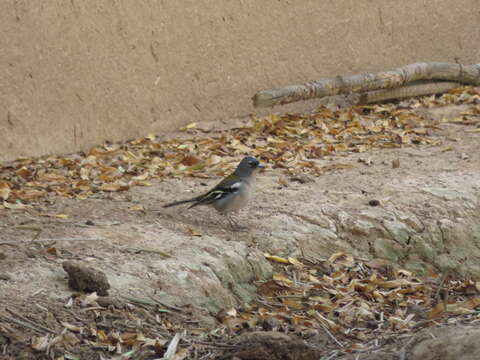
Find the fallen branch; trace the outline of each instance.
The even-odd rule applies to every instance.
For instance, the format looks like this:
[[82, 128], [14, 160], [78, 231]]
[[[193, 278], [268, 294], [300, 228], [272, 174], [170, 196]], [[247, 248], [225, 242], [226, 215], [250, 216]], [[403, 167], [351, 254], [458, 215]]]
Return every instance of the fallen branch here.
[[[6, 308], [4, 309], [12, 315], [18, 317], [18, 318], [34, 327], [38, 328], [44, 331], [52, 334], [56, 334], [57, 333], [53, 330], [49, 328], [35, 322], [10, 309], [8, 308]], [[5, 317], [7, 317], [8, 316], [2, 315]]]
[[[265, 107], [286, 104], [298, 101], [357, 92], [362, 93], [375, 90], [399, 88], [420, 81], [429, 81], [428, 86], [423, 88], [424, 91], [444, 86], [448, 87], [453, 85], [440, 85], [430, 80], [454, 82], [465, 85], [480, 85], [480, 64], [468, 65], [434, 62], [427, 63], [414, 63], [394, 70], [376, 73], [359, 74], [350, 76], [338, 76], [334, 78], [308, 82], [300, 85], [293, 85], [281, 88], [259, 91], [252, 98], [254, 107]], [[386, 98], [386, 93], [380, 94], [376, 93], [370, 96], [382, 96], [383, 100], [392, 99], [392, 94]], [[418, 87], [416, 96], [427, 94], [418, 92]]]
[[439, 82], [421, 82], [409, 84], [398, 88], [372, 91], [360, 94], [358, 101], [359, 104], [368, 104], [396, 99], [428, 95], [444, 93], [451, 89], [461, 87], [463, 84], [456, 82], [443, 81]]

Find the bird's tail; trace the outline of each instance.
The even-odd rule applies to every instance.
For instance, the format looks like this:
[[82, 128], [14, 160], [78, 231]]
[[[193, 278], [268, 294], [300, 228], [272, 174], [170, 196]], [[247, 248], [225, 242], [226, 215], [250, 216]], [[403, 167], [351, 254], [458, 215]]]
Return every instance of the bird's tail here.
[[197, 198], [194, 198], [190, 199], [177, 201], [163, 205], [163, 208], [166, 208], [179, 205], [182, 204], [193, 202], [196, 202], [197, 200]]

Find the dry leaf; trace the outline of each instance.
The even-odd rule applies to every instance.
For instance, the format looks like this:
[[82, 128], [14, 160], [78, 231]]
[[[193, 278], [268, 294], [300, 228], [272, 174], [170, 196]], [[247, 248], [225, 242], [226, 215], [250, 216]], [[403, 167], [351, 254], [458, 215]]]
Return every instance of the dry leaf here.
[[124, 191], [129, 189], [129, 186], [125, 185], [126, 184], [114, 183], [104, 183], [106, 184], [102, 184], [99, 188], [99, 190], [103, 191], [112, 192]]
[[296, 259], [292, 257], [288, 257], [288, 262], [293, 265], [300, 267], [304, 265], [299, 261]]
[[92, 304], [93, 303], [98, 299], [98, 296], [96, 292], [94, 292], [86, 296], [85, 297], [82, 301], [81, 304], [82, 307], [85, 307]]
[[20, 203], [22, 202], [11, 203], [4, 201], [3, 204], [4, 207], [8, 209], [15, 210], [20, 210], [24, 209], [28, 207], [27, 205]]
[[287, 286], [287, 287], [293, 284], [293, 282], [289, 279], [284, 276], [285, 275], [278, 274], [274, 274], [272, 278], [273, 278], [274, 281], [283, 286]]
[[285, 264], [289, 264], [290, 263], [289, 260], [281, 257], [269, 255], [270, 254], [264, 254], [265, 258], [272, 261]]
[[10, 195], [11, 191], [9, 184], [5, 182], [0, 182], [0, 198], [4, 200], [7, 200]]
[[145, 212], [145, 207], [143, 205], [139, 204], [140, 205], [134, 205], [129, 208], [129, 210], [134, 211], [140, 211]]
[[32, 347], [34, 350], [41, 351], [45, 351], [49, 345], [50, 341], [50, 336], [48, 335], [47, 336], [37, 337], [35, 335], [32, 339]]
[[352, 255], [342, 252], [337, 252], [330, 256], [328, 260], [329, 262], [345, 266], [346, 267], [352, 267], [355, 263]]
[[203, 236], [203, 234], [194, 229], [190, 228], [187, 228], [188, 233], [192, 236], [201, 237]]
[[61, 322], [62, 326], [63, 326], [67, 329], [74, 332], [79, 332], [80, 334], [83, 330], [83, 327], [75, 326], [77, 325], [70, 324], [66, 322]]

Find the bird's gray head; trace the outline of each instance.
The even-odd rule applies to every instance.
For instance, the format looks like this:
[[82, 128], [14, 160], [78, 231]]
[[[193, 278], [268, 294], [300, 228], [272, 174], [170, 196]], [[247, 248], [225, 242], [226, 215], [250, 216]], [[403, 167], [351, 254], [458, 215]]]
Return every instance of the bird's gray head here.
[[240, 177], [247, 177], [249, 176], [257, 170], [265, 167], [262, 165], [260, 165], [259, 161], [253, 157], [249, 156], [247, 156], [242, 159], [235, 171], [235, 174]]

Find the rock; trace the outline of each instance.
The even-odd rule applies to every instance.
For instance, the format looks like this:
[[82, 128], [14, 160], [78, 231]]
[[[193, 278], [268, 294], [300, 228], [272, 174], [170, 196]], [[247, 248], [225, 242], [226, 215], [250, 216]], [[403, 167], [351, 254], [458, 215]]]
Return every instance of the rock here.
[[67, 261], [62, 264], [63, 268], [67, 273], [69, 277], [69, 286], [74, 290], [89, 292], [96, 292], [100, 296], [107, 296], [110, 285], [105, 274], [101, 271], [82, 264], [69, 261]]
[[1, 274], [3, 273], [0, 273], [0, 280], [9, 281], [12, 279], [11, 275], [5, 273]]
[[478, 339], [480, 335], [480, 329], [457, 326], [456, 327], [444, 328], [439, 329], [434, 333], [435, 339], [429, 337], [424, 340], [419, 342], [414, 346], [408, 359], [415, 360], [473, 360], [479, 358], [480, 348], [480, 343]]
[[235, 347], [222, 356], [221, 359], [229, 359], [236, 358], [244, 360], [263, 360], [267, 359], [276, 360], [304, 360], [317, 359], [321, 358], [321, 352], [306, 344], [301, 340], [293, 336], [290, 336], [280, 332], [272, 331], [256, 331], [254, 332], [246, 333], [234, 338], [232, 342]]

